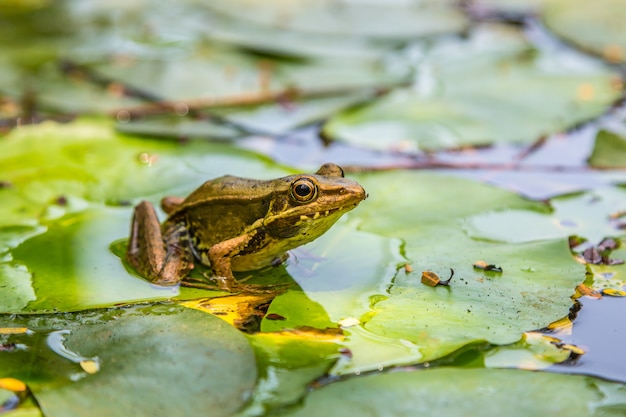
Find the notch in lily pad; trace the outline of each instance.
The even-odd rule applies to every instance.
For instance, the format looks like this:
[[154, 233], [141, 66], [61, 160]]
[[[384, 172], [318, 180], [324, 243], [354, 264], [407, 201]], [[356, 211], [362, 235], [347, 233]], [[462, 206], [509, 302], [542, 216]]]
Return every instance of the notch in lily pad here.
[[433, 287], [438, 286], [449, 286], [450, 283], [454, 275], [454, 271], [453, 268], [449, 268], [451, 273], [450, 276], [447, 280], [441, 280], [439, 276], [435, 273], [431, 271], [423, 271], [421, 279], [422, 284]]

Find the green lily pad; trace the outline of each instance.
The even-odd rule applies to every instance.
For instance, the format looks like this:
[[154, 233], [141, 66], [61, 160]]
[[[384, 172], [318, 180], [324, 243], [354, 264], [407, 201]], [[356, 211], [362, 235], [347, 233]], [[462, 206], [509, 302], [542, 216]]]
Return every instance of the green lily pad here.
[[599, 243], [604, 237], [619, 236], [625, 233], [609, 220], [611, 215], [626, 209], [626, 192], [623, 188], [600, 188], [583, 194], [553, 199], [550, 204], [554, 211], [549, 215], [533, 212], [517, 210], [494, 211], [473, 216], [465, 223], [469, 235], [475, 238], [514, 243], [578, 236], [586, 239], [595, 244]]
[[355, 59], [316, 59], [303, 62], [280, 60], [246, 54], [234, 48], [213, 43], [198, 46], [193, 50], [181, 55], [137, 59], [130, 62], [95, 62], [90, 67], [112, 79], [119, 80], [162, 99], [187, 102], [193, 105], [200, 103], [215, 107], [226, 107], [243, 106], [271, 100], [273, 94], [286, 94], [294, 89], [317, 93], [335, 90], [344, 91], [348, 88], [359, 88], [385, 86], [403, 79], [407, 71], [390, 72], [377, 62]]
[[[376, 313], [364, 323], [364, 328], [373, 334], [402, 341], [422, 354], [420, 361], [429, 361], [450, 353], [470, 343], [481, 341], [502, 345], [514, 343], [528, 330], [539, 329], [567, 314], [571, 305], [570, 297], [573, 293], [574, 287], [583, 280], [582, 266], [576, 264], [572, 259], [565, 241], [544, 244], [507, 245], [472, 244], [466, 240], [463, 244], [466, 252], [461, 256], [449, 261], [454, 267], [457, 277], [452, 286], [431, 288], [421, 284], [416, 274], [396, 281], [389, 298], [379, 302], [374, 306]], [[493, 257], [505, 271], [501, 276], [492, 276], [488, 273], [472, 271], [471, 262], [482, 253]], [[423, 246], [408, 242], [409, 251], [423, 250]], [[442, 250], [437, 244], [431, 250]]]
[[302, 100], [287, 100], [283, 103], [259, 106], [252, 109], [232, 109], [218, 113], [223, 114], [226, 119], [252, 132], [275, 134], [282, 134], [301, 126], [326, 119], [341, 110], [371, 98], [372, 92], [365, 90], [337, 96]]
[[626, 407], [626, 387], [621, 384], [610, 383], [594, 378], [510, 370], [460, 369], [444, 368], [419, 371], [376, 374], [334, 383], [312, 392], [301, 407], [296, 407], [280, 415], [297, 416], [342, 416], [350, 414], [408, 416], [420, 415], [427, 416], [462, 416], [473, 415], [479, 410], [481, 416], [575, 415], [580, 416], [619, 416]]
[[379, 59], [401, 43], [401, 40], [363, 38], [363, 36], [328, 33], [315, 33], [292, 30], [288, 30], [284, 28], [253, 23], [239, 18], [241, 13], [236, 16], [228, 16], [222, 13], [213, 11], [206, 14], [207, 24], [202, 27], [210, 38], [265, 54], [300, 58], [323, 57], [369, 59]]
[[[256, 366], [252, 349], [242, 334], [221, 320], [198, 311], [174, 306], [157, 306], [153, 307], [82, 314], [64, 317], [63, 330], [49, 328], [47, 332], [37, 328], [34, 335], [21, 336], [21, 342], [31, 347], [35, 339], [47, 340], [48, 347], [40, 351], [29, 349], [0, 353], [3, 372], [7, 375], [21, 376], [29, 385], [46, 416], [68, 416], [130, 414], [136, 415], [165, 416], [177, 414], [194, 415], [229, 416], [243, 406], [249, 399], [256, 380]], [[60, 366], [50, 366], [47, 362], [53, 355]], [[32, 324], [35, 328], [42, 326], [41, 318], [34, 318]]]
[[564, 51], [538, 51], [528, 44], [519, 31], [499, 26], [482, 26], [473, 31], [468, 39], [444, 39], [430, 47], [423, 45], [423, 56], [417, 63], [419, 76], [412, 88], [399, 90], [369, 105], [346, 110], [333, 116], [323, 128], [327, 137], [374, 149], [411, 151], [496, 143], [531, 143], [543, 136], [566, 129], [571, 126], [599, 115], [619, 97], [620, 91], [613, 84], [616, 73], [584, 57], [573, 59]]
[[601, 168], [622, 168], [626, 166], [626, 138], [617, 134], [603, 130], [596, 135], [595, 144], [591, 155], [589, 159], [589, 164], [594, 167]]
[[230, 17], [262, 25], [297, 31], [330, 34], [353, 35], [397, 39], [412, 39], [416, 37], [459, 31], [467, 25], [466, 19], [451, 1], [416, 1], [391, 3], [382, 1], [374, 2], [337, 4], [329, 1], [323, 2], [307, 1], [295, 3], [287, 3], [279, 1], [259, 3], [247, 0], [232, 1], [221, 0], [211, 2], [210, 7]]
[[282, 103], [261, 105], [251, 108], [240, 108], [216, 109], [210, 113], [222, 117], [224, 121], [213, 121], [209, 115], [207, 120], [199, 120], [186, 117], [167, 115], [163, 116], [149, 117], [136, 121], [119, 123], [117, 127], [118, 131], [151, 137], [167, 137], [181, 139], [194, 139], [231, 140], [243, 136], [244, 132], [263, 134], [284, 134], [295, 128], [325, 119], [338, 111], [371, 97], [372, 93], [364, 89], [364, 91], [338, 96], [300, 100], [286, 100]]
[[136, 121], [123, 121], [117, 124], [117, 131], [123, 133], [153, 138], [170, 138], [179, 140], [198, 139], [223, 140], [224, 141], [235, 139], [242, 136], [242, 130], [235, 127], [209, 120], [199, 120], [188, 117], [183, 117], [176, 115], [159, 116], [146, 118]]
[[623, 23], [626, 19], [626, 8], [621, 0], [603, 0], [592, 3], [581, 0], [570, 1], [566, 0], [544, 0], [544, 8], [542, 17], [547, 27], [559, 36], [585, 49], [602, 56], [609, 61], [615, 63], [626, 63], [626, 31], [624, 31]]

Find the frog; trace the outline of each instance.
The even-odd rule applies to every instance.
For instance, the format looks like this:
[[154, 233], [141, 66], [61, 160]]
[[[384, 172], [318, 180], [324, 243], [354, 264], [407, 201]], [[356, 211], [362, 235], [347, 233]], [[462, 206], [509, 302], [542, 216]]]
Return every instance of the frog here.
[[297, 174], [270, 180], [259, 180], [228, 175], [207, 181], [185, 198], [167, 196], [161, 200], [161, 207], [168, 217], [164, 222], [160, 223], [154, 206], [146, 200], [135, 205], [126, 256], [127, 261], [139, 275], [153, 284], [164, 286], [182, 285], [197, 262], [211, 268], [211, 280], [218, 289], [230, 292], [247, 291], [250, 287], [237, 281], [233, 272], [258, 270], [268, 266], [282, 264], [287, 258], [290, 250], [315, 240], [326, 232], [342, 216], [359, 205], [367, 196], [363, 187], [356, 181], [346, 178], [341, 167], [332, 163], [325, 163], [313, 174]]

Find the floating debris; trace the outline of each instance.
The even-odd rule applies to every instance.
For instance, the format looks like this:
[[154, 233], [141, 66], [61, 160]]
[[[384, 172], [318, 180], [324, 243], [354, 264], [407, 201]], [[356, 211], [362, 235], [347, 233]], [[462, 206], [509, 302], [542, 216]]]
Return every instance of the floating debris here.
[[439, 276], [435, 273], [431, 271], [423, 271], [421, 279], [422, 284], [433, 287], [440, 285], [443, 286], [448, 286], [451, 280], [454, 275], [454, 270], [450, 267], [451, 274], [449, 278], [445, 281], [441, 280]]
[[481, 260], [474, 263], [473, 266], [476, 270], [477, 269], [493, 272], [502, 273], [503, 271], [501, 267], [497, 266], [494, 264], [488, 264], [484, 261]]

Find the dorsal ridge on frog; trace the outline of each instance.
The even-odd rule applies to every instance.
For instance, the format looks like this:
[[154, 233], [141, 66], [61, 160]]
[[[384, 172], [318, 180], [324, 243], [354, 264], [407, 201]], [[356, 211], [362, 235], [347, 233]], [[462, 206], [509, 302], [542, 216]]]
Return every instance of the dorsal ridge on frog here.
[[135, 207], [126, 259], [140, 275], [157, 285], [173, 285], [182, 281], [197, 262], [209, 265], [219, 288], [229, 291], [237, 291], [240, 286], [234, 278], [233, 271], [247, 271], [282, 262], [287, 256], [287, 251], [312, 241], [327, 231], [343, 214], [357, 206], [366, 196], [364, 189], [355, 181], [344, 178], [343, 170], [335, 164], [326, 163], [314, 174], [293, 175], [271, 180], [258, 180], [229, 176], [220, 177], [206, 182], [184, 199], [173, 197], [165, 197], [160, 204], [169, 217], [160, 225], [154, 208], [149, 202], [143, 201]]

